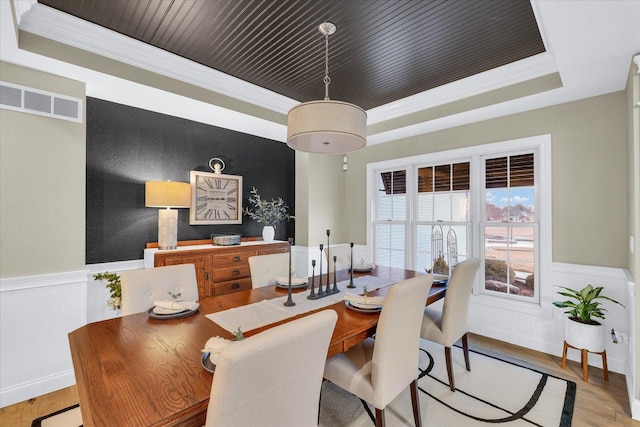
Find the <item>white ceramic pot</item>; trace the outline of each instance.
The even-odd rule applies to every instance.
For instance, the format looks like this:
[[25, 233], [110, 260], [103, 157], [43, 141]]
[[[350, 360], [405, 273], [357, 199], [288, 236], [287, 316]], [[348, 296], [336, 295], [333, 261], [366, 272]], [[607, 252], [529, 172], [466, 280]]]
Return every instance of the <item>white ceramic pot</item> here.
[[271, 242], [274, 240], [275, 234], [275, 227], [273, 226], [264, 226], [262, 232], [262, 236], [264, 241], [267, 242]]
[[600, 324], [594, 325], [581, 323], [570, 319], [566, 316], [565, 321], [565, 340], [572, 346], [579, 349], [587, 349], [588, 351], [598, 353], [604, 351], [605, 347], [605, 336], [604, 325]]

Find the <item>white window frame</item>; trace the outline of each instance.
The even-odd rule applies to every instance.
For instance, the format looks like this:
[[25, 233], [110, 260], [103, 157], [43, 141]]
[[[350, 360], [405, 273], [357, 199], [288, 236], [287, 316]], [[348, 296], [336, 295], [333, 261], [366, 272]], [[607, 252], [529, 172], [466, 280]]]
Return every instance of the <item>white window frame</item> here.
[[[407, 170], [407, 195], [415, 192], [415, 178], [417, 167], [427, 164], [452, 163], [463, 161], [470, 161], [471, 223], [472, 223], [470, 257], [480, 257], [483, 252], [480, 224], [484, 221], [484, 167], [480, 167], [483, 158], [487, 156], [510, 155], [531, 151], [535, 152], [536, 196], [537, 218], [539, 214], [538, 240], [536, 244], [536, 255], [538, 262], [538, 271], [535, 278], [538, 283], [538, 301], [523, 300], [493, 293], [483, 292], [483, 270], [479, 273], [474, 284], [472, 299], [475, 303], [536, 315], [551, 316], [553, 292], [551, 280], [552, 274], [552, 213], [551, 208], [552, 196], [551, 173], [551, 134], [541, 135], [426, 154], [371, 163], [367, 164], [367, 233], [369, 258], [375, 262], [376, 235], [374, 226], [377, 191], [377, 175], [381, 172], [403, 169]], [[415, 215], [412, 197], [407, 197], [407, 235], [412, 237], [404, 244], [409, 252], [415, 246], [415, 238], [411, 225], [414, 221]], [[412, 257], [405, 257], [405, 268], [415, 270]]]

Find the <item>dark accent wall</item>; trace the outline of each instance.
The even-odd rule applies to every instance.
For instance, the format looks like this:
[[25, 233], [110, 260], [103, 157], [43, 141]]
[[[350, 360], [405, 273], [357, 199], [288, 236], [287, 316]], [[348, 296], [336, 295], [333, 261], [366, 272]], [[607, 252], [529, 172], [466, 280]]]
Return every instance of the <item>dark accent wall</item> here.
[[[295, 198], [295, 152], [283, 143], [188, 120], [87, 97], [86, 264], [142, 259], [146, 243], [157, 241], [158, 208], [145, 208], [145, 181], [167, 180], [189, 182], [191, 170], [211, 172], [207, 162], [214, 157], [222, 158], [226, 164], [225, 174], [243, 176], [243, 206], [247, 206], [249, 193], [252, 187], [256, 187], [263, 199], [282, 197], [290, 208], [290, 214], [294, 215]], [[189, 225], [189, 209], [179, 209], [178, 240], [208, 239], [211, 233], [226, 234], [240, 234], [245, 237], [261, 235], [262, 226], [244, 215], [242, 224], [230, 225]], [[294, 219], [276, 226], [276, 239], [283, 240], [294, 235]]]

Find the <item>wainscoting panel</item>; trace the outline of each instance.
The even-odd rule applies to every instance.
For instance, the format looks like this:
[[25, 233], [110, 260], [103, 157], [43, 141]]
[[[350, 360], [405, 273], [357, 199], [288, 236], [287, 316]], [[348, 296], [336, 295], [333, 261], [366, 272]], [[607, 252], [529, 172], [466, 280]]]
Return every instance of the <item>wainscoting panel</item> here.
[[93, 274], [106, 271], [119, 273], [126, 270], [143, 268], [142, 260], [89, 265], [82, 271], [23, 277], [0, 280], [0, 408], [75, 384], [75, 380], [68, 341], [68, 333], [90, 322], [95, 322], [122, 315], [120, 310], [114, 310], [106, 304], [110, 295], [103, 282], [93, 280]]
[[[498, 307], [487, 303], [479, 297], [473, 296], [470, 309], [469, 323], [472, 332], [546, 353], [561, 356], [564, 339], [564, 323], [566, 315], [563, 310], [552, 306], [550, 301], [544, 301], [538, 311], [525, 311], [517, 304], [513, 304], [511, 309], [502, 304]], [[579, 290], [588, 284], [595, 286], [604, 286], [603, 293], [625, 305], [626, 309], [608, 301], [603, 301], [603, 305], [608, 311], [603, 322], [607, 331], [613, 328], [626, 334], [630, 333], [628, 296], [629, 283], [623, 269], [553, 263], [552, 273], [553, 299], [561, 299], [556, 293], [561, 285]], [[614, 344], [611, 339], [606, 338], [606, 347], [608, 367], [611, 371], [626, 374], [626, 367], [629, 356], [628, 343]], [[602, 364], [600, 355], [590, 354], [588, 364], [601, 368]], [[580, 353], [576, 350], [569, 350], [568, 359], [580, 362]]]
[[86, 270], [65, 273], [0, 280], [0, 408], [5, 406], [75, 384], [67, 334], [86, 323], [87, 304], [86, 285]]

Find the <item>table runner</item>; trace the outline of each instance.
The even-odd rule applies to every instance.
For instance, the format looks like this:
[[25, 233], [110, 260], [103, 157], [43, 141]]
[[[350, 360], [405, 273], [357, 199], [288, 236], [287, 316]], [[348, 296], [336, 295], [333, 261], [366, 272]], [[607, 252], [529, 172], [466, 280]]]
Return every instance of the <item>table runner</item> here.
[[[292, 298], [296, 305], [292, 307], [286, 307], [282, 304], [287, 300], [288, 296], [284, 296], [230, 309], [206, 315], [206, 317], [214, 322], [224, 329], [232, 333], [239, 327], [245, 332], [301, 314], [334, 304], [343, 300], [346, 290], [355, 293], [361, 293], [365, 285], [369, 292], [396, 283], [390, 279], [371, 276], [361, 276], [353, 279], [357, 289], [347, 289], [350, 280], [339, 281], [337, 285], [341, 292], [315, 300], [306, 299], [311, 291], [293, 293]], [[316, 294], [318, 284], [316, 280]]]

